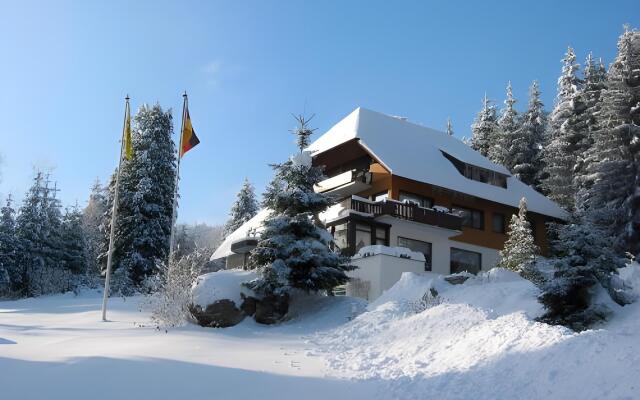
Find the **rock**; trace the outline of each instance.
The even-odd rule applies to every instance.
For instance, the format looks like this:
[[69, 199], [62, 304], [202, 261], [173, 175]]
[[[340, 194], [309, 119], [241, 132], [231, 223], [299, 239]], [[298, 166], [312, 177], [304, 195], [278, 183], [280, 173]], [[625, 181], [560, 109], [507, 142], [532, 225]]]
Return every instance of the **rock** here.
[[463, 275], [452, 275], [444, 278], [444, 280], [453, 285], [456, 285], [464, 283], [465, 281], [469, 279], [469, 276]]
[[201, 306], [197, 305], [190, 306], [190, 310], [199, 325], [206, 327], [222, 328], [236, 325], [244, 319], [245, 315], [240, 309], [238, 309], [233, 301], [226, 299], [222, 299], [208, 305], [203, 311]]
[[289, 295], [268, 295], [261, 299], [256, 301], [256, 304], [254, 318], [256, 322], [270, 325], [281, 321], [288, 312], [289, 304]]
[[245, 315], [249, 316], [253, 316], [255, 313], [258, 300], [254, 297], [248, 296], [243, 295], [245, 294], [241, 294], [243, 301], [240, 307], [240, 308]]

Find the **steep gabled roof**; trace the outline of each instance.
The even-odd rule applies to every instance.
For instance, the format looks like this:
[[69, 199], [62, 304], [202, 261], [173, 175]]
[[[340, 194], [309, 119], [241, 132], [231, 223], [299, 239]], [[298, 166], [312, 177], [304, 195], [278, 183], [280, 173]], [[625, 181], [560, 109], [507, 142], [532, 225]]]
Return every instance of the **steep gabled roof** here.
[[[353, 139], [359, 139], [359, 143], [390, 170], [392, 174], [417, 181], [427, 183], [517, 208], [521, 198], [526, 197], [529, 211], [565, 220], [567, 213], [554, 202], [512, 176], [505, 167], [492, 162], [459, 140], [442, 132], [409, 122], [402, 119], [362, 108], [358, 108], [309, 145], [308, 150], [316, 154], [321, 153]], [[466, 163], [508, 175], [507, 188], [500, 187], [468, 179], [458, 172], [454, 165], [442, 155], [443, 151]]]

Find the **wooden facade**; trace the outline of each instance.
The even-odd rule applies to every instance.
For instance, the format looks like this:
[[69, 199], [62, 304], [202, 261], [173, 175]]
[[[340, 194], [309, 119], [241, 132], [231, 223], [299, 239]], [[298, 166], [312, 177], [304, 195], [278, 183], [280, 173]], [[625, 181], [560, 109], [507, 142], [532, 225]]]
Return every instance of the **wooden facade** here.
[[[507, 238], [506, 231], [512, 215], [518, 212], [517, 208], [494, 202], [452, 190], [394, 175], [387, 170], [382, 161], [377, 159], [366, 151], [356, 140], [352, 140], [314, 157], [314, 165], [324, 165], [327, 176], [332, 176], [350, 169], [368, 168], [372, 175], [370, 188], [356, 195], [373, 200], [386, 192], [389, 199], [400, 200], [401, 192], [417, 195], [431, 200], [433, 205], [449, 208], [462, 208], [479, 211], [476, 215], [481, 215], [482, 221], [478, 228], [463, 226], [461, 235], [453, 236], [451, 240], [498, 250], [502, 249]], [[545, 224], [553, 219], [537, 213], [529, 212], [529, 216], [536, 243], [544, 255], [548, 254], [548, 241]], [[494, 218], [502, 219], [505, 231], [499, 232], [494, 229]]]

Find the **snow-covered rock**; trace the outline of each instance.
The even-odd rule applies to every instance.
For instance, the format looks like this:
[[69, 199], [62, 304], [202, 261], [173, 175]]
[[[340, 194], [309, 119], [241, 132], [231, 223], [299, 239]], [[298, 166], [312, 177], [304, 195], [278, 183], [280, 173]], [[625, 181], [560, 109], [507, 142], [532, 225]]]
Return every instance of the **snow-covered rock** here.
[[233, 301], [239, 308], [242, 302], [241, 294], [242, 292], [242, 283], [250, 281], [258, 277], [257, 272], [238, 269], [232, 269], [230, 270], [222, 270], [206, 274], [200, 276], [192, 287], [193, 303], [204, 308], [218, 300], [227, 299]]

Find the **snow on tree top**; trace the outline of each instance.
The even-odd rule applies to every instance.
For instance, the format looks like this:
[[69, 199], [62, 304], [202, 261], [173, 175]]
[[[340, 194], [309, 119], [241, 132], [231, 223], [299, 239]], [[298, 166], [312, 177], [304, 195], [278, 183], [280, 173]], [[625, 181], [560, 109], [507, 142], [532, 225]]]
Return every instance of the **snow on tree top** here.
[[[512, 176], [505, 167], [492, 162], [456, 138], [435, 130], [377, 112], [362, 108], [358, 108], [313, 142], [307, 149], [314, 154], [322, 153], [352, 139], [359, 139], [359, 143], [375, 158], [388, 168], [392, 174], [446, 188], [517, 208], [521, 198], [526, 197], [530, 211], [564, 220], [567, 214], [560, 206]], [[456, 158], [469, 164], [491, 170], [508, 176], [507, 189], [500, 187], [468, 179], [461, 175], [451, 162], [442, 155], [443, 151]]]

